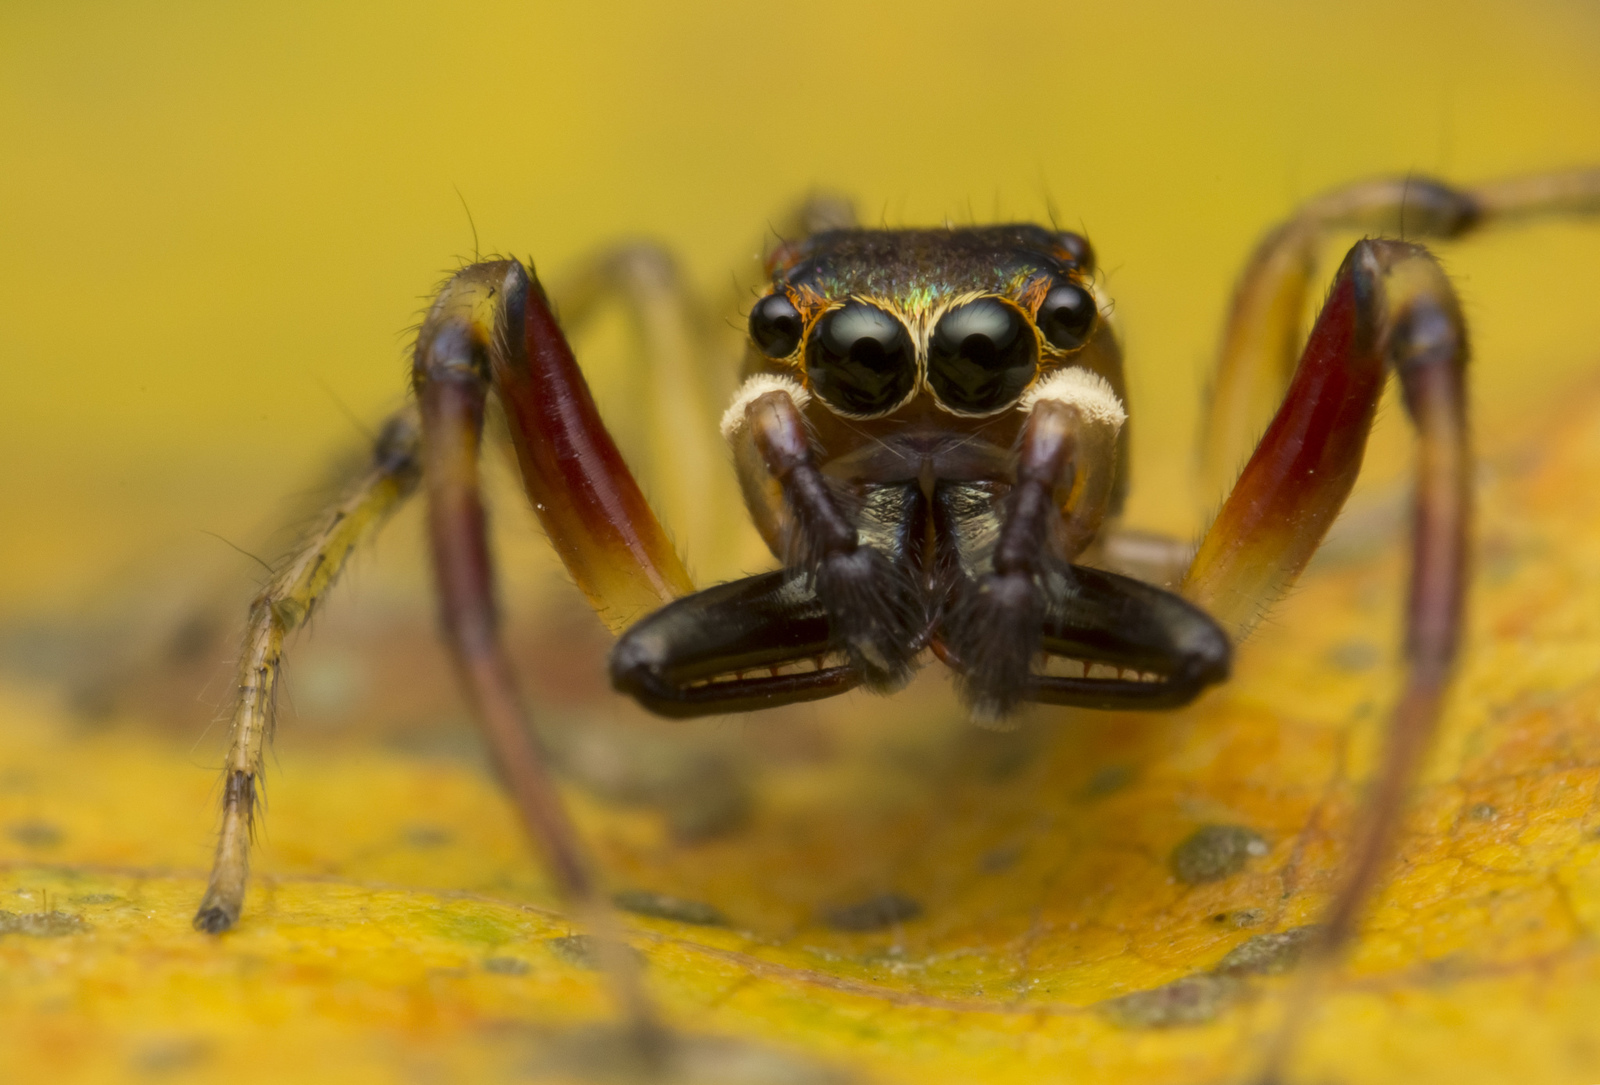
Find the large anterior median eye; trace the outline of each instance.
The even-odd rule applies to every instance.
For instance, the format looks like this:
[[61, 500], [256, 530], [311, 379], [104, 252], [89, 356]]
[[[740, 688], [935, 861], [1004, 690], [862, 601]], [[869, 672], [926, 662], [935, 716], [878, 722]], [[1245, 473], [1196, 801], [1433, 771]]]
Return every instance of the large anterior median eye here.
[[935, 394], [944, 405], [956, 411], [982, 413], [999, 410], [1015, 402], [1033, 378], [1037, 361], [1037, 344], [1020, 311], [995, 298], [981, 298], [949, 310], [938, 322], [929, 343], [928, 380]]
[[853, 301], [821, 317], [807, 344], [806, 367], [811, 389], [827, 403], [846, 414], [869, 415], [887, 412], [909, 396], [917, 377], [915, 355], [906, 327], [890, 314], [865, 302]]

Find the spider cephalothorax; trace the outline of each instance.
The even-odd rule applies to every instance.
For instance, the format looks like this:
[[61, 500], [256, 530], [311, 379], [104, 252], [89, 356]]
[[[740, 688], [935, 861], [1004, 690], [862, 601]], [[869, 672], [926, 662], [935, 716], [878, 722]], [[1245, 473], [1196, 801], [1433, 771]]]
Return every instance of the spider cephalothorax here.
[[[1120, 503], [1126, 413], [1119, 347], [1092, 287], [1089, 248], [1082, 238], [1026, 224], [952, 230], [834, 230], [782, 248], [771, 262], [772, 285], [751, 309], [744, 383], [723, 418], [748, 508], [785, 570], [680, 600], [627, 632], [612, 657], [616, 684], [659, 712], [698, 714], [827, 696], [861, 682], [883, 693], [903, 683], [919, 653], [928, 648], [959, 671], [963, 691], [980, 717], [998, 718], [1026, 699], [1103, 707], [1170, 707], [1227, 673], [1227, 638], [1204, 613], [1172, 594], [1112, 573], [1072, 566]], [[759, 611], [760, 630], [745, 626]]]

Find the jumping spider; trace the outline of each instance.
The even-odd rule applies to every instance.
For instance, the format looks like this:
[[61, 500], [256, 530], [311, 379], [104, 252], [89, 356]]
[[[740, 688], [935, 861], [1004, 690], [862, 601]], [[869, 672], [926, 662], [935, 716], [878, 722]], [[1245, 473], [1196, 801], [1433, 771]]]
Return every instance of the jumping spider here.
[[[430, 308], [415, 345], [413, 403], [384, 427], [370, 468], [253, 602], [240, 666], [216, 863], [194, 926], [215, 934], [235, 924], [243, 902], [252, 816], [285, 635], [304, 622], [348, 557], [419, 484], [424, 489], [444, 634], [508, 788], [571, 906], [604, 933], [609, 920], [531, 732], [495, 622], [493, 568], [479, 488], [479, 447], [491, 392], [502, 409], [529, 499], [573, 579], [620, 637], [610, 657], [613, 686], [663, 716], [742, 712], [831, 696], [859, 685], [889, 694], [931, 653], [953, 669], [974, 716], [998, 720], [1028, 701], [1106, 709], [1160, 709], [1183, 705], [1228, 674], [1231, 649], [1303, 570], [1352, 489], [1384, 383], [1395, 374], [1418, 440], [1403, 690], [1346, 878], [1322, 930], [1323, 960], [1346, 942], [1381, 872], [1411, 779], [1433, 732], [1461, 635], [1472, 475], [1466, 421], [1466, 335], [1454, 289], [1419, 239], [1460, 237], [1497, 222], [1600, 211], [1600, 171], [1519, 178], [1467, 190], [1419, 179], [1366, 181], [1316, 198], [1261, 241], [1236, 289], [1206, 420], [1204, 458], [1212, 479], [1233, 489], [1185, 567], [1164, 586], [1114, 571], [1125, 535], [1116, 525], [1126, 488], [1127, 407], [1120, 350], [1086, 239], [1030, 224], [893, 231], [818, 221], [768, 255], [765, 287], [750, 308], [742, 381], [721, 419], [748, 511], [781, 568], [698, 591], [603, 424], [544, 290], [530, 267], [512, 259], [475, 263], [451, 277]], [[1299, 320], [1320, 244], [1333, 231], [1369, 232], [1345, 256], [1303, 349]], [[609, 967], [640, 1036], [653, 1032], [626, 953], [612, 952]], [[1260, 403], [1277, 407], [1256, 443]], [[1274, 1076], [1289, 1042], [1268, 1058]]]

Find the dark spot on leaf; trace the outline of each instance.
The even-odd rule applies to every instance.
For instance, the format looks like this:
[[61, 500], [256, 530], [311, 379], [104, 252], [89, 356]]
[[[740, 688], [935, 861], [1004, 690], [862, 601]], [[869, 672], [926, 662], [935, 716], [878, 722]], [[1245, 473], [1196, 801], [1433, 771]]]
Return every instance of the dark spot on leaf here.
[[632, 913], [689, 924], [711, 926], [727, 926], [726, 917], [712, 905], [645, 890], [622, 890], [613, 895], [613, 902], [617, 908]]
[[1217, 913], [1211, 917], [1212, 921], [1218, 925], [1240, 929], [1260, 924], [1265, 918], [1265, 912], [1260, 909], [1239, 909]]
[[1023, 851], [1021, 844], [1012, 844], [992, 849], [987, 852], [980, 858], [979, 865], [980, 870], [985, 873], [999, 873], [1010, 869], [1020, 857]]
[[1178, 880], [1187, 884], [1198, 884], [1220, 880], [1242, 870], [1250, 857], [1265, 855], [1268, 849], [1265, 840], [1252, 830], [1240, 826], [1208, 825], [1200, 828], [1175, 847], [1171, 855], [1171, 866]]
[[1212, 970], [1214, 974], [1235, 976], [1246, 975], [1272, 975], [1286, 972], [1298, 964], [1307, 949], [1312, 945], [1321, 928], [1314, 924], [1280, 932], [1257, 935], [1245, 941], [1225, 955]]
[[131, 1060], [134, 1068], [144, 1074], [161, 1075], [179, 1072], [197, 1067], [210, 1059], [213, 1053], [211, 1046], [207, 1041], [197, 1038], [175, 1037], [148, 1042], [136, 1051]]
[[1327, 658], [1330, 665], [1337, 669], [1352, 672], [1365, 671], [1377, 665], [1381, 660], [1381, 653], [1377, 646], [1366, 640], [1347, 640], [1337, 644], [1328, 651]]
[[514, 939], [518, 933], [515, 927], [493, 913], [478, 911], [440, 910], [433, 915], [433, 925], [439, 934], [453, 941], [479, 943], [490, 949], [500, 946]]
[[1205, 974], [1183, 978], [1151, 990], [1138, 992], [1102, 1002], [1097, 1007], [1112, 1023], [1124, 1028], [1163, 1028], [1203, 1024], [1211, 1021], [1242, 997], [1245, 988], [1239, 980], [1226, 976]]
[[56, 911], [33, 913], [16, 913], [0, 910], [0, 935], [11, 934], [20, 934], [37, 937], [56, 937], [83, 932], [89, 928], [80, 915]]
[[525, 974], [531, 969], [528, 962], [519, 958], [506, 956], [488, 957], [483, 963], [483, 968], [487, 971], [495, 974], [517, 976]]
[[976, 769], [987, 782], [1000, 783], [1013, 778], [1030, 764], [1037, 756], [1039, 741], [1033, 728], [1019, 727], [1009, 730], [998, 730], [987, 728], [974, 728], [965, 736], [963, 752], [965, 763]]
[[192, 614], [178, 625], [169, 638], [166, 648], [167, 661], [176, 667], [207, 661], [209, 652], [216, 640], [226, 632], [214, 616], [203, 614]]
[[7, 828], [7, 836], [14, 841], [26, 847], [43, 849], [54, 848], [62, 842], [64, 834], [59, 827], [41, 820], [28, 820], [11, 824]]
[[420, 849], [430, 849], [444, 846], [450, 843], [454, 836], [447, 830], [436, 826], [424, 825], [406, 827], [402, 835], [407, 845]]
[[663, 800], [661, 805], [672, 837], [678, 843], [696, 843], [726, 835], [736, 830], [748, 819], [751, 807], [751, 797], [740, 780], [729, 773], [724, 777], [721, 766], [707, 776], [715, 783], [689, 785]]
[[1462, 981], [1470, 977], [1477, 962], [1469, 954], [1457, 952], [1446, 955], [1427, 964], [1427, 972], [1432, 981], [1439, 983], [1453, 983]]
[[879, 895], [855, 904], [823, 910], [821, 917], [828, 926], [841, 931], [860, 932], [880, 930], [896, 924], [912, 920], [922, 915], [922, 907], [918, 902], [901, 894], [891, 892]]
[[[546, 939], [544, 943], [556, 957], [565, 963], [577, 967], [596, 971], [601, 967], [597, 942], [592, 936], [583, 933]], [[645, 963], [644, 955], [632, 947], [627, 947], [628, 952], [633, 954], [641, 966]]]
[[1082, 798], [1091, 800], [1112, 794], [1126, 787], [1132, 782], [1134, 775], [1132, 768], [1126, 765], [1111, 765], [1099, 769], [1086, 783], [1081, 792]]

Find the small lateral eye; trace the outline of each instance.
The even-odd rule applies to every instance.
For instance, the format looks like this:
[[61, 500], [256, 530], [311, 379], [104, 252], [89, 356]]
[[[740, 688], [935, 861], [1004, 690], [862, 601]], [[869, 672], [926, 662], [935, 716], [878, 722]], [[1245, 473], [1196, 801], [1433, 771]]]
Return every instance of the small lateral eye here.
[[793, 354], [799, 344], [803, 330], [802, 316], [785, 293], [779, 292], [760, 299], [752, 309], [749, 318], [749, 333], [758, 349], [766, 356], [774, 359], [785, 358]]
[[833, 408], [851, 415], [868, 416], [885, 413], [900, 404], [913, 390], [917, 377], [916, 359], [906, 326], [890, 314], [865, 302], [853, 301], [824, 315], [817, 323], [806, 349], [806, 371], [812, 390]]
[[1017, 401], [1036, 373], [1037, 341], [1026, 329], [1021, 311], [992, 297], [978, 299], [953, 308], [940, 319], [929, 341], [928, 382], [941, 403], [958, 412], [986, 413], [1002, 409]]
[[1094, 324], [1098, 309], [1093, 294], [1076, 284], [1063, 283], [1050, 290], [1041, 304], [1036, 319], [1037, 325], [1047, 341], [1061, 350], [1075, 350], [1085, 343]]
[[1058, 234], [1058, 239], [1062, 247], [1071, 255], [1074, 262], [1084, 272], [1093, 271], [1095, 258], [1093, 248], [1087, 239], [1081, 235], [1070, 231], [1063, 231]]

